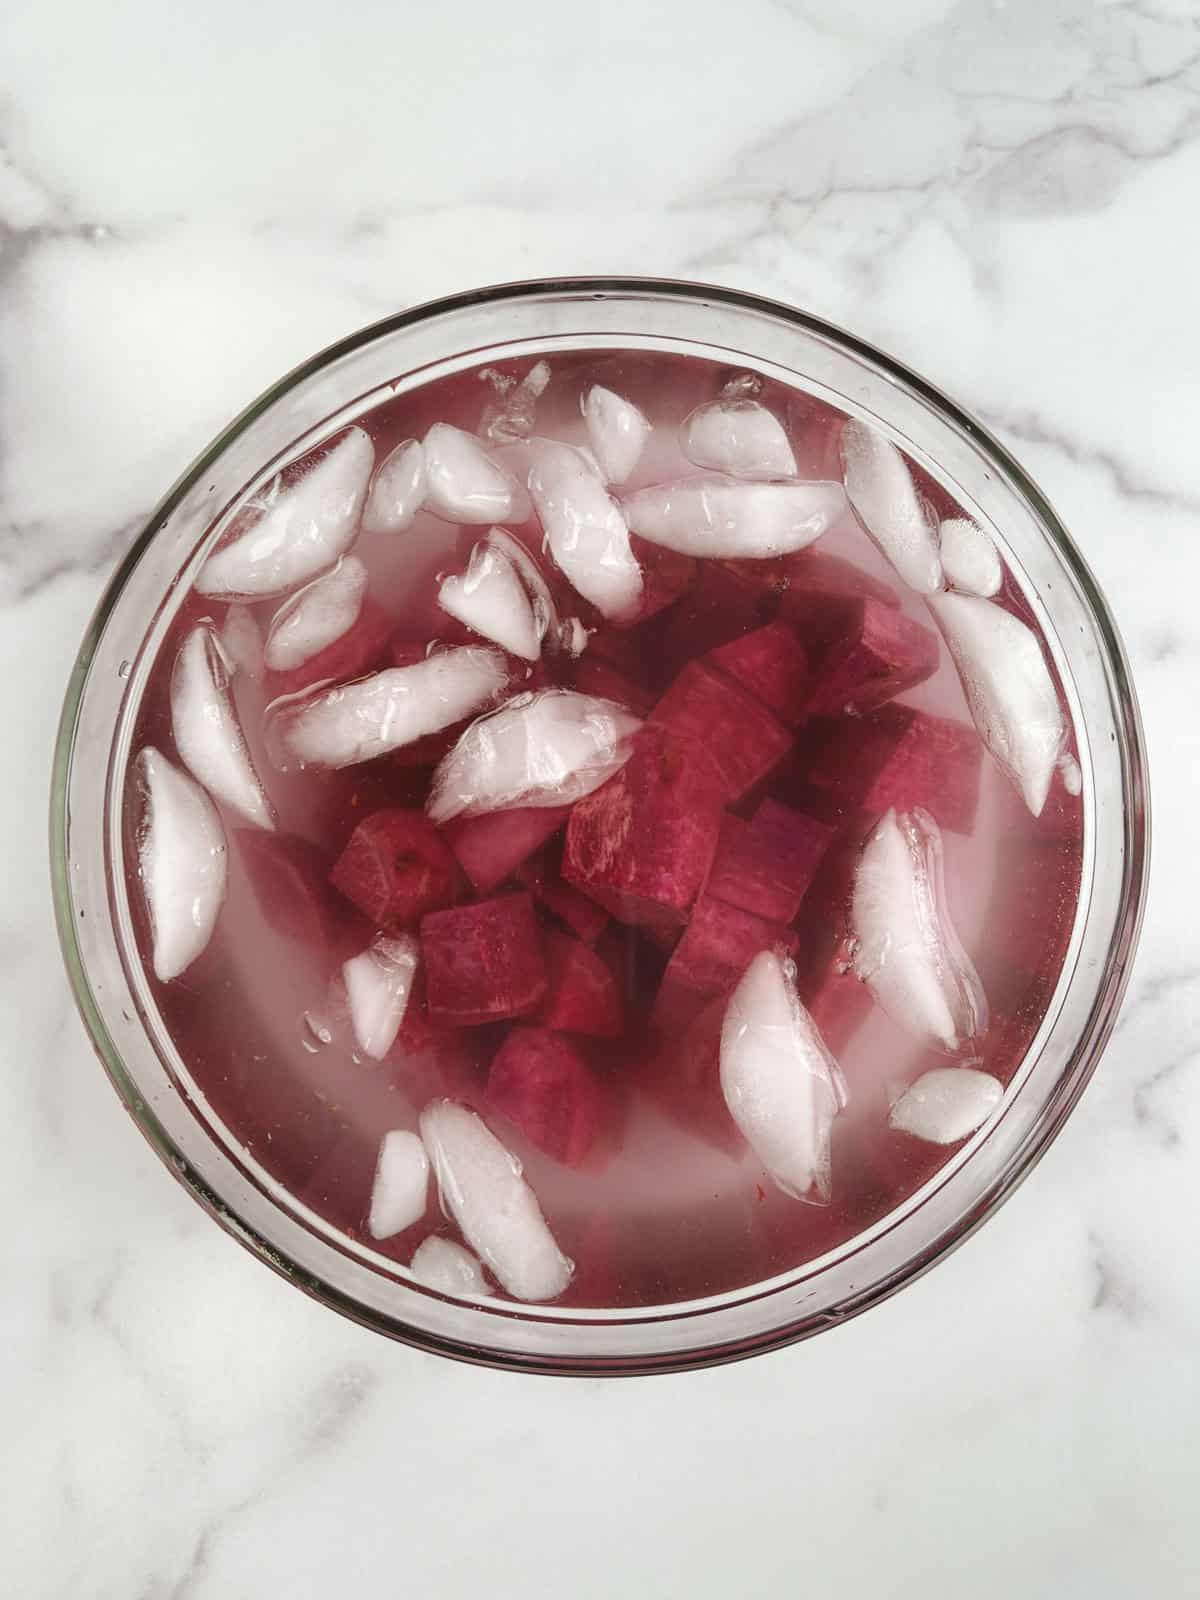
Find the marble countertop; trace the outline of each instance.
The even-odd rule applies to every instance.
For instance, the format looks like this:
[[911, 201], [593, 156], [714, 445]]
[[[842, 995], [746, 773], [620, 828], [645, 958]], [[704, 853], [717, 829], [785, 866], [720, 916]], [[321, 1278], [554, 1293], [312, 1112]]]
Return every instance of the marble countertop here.
[[[1195, 0], [769, 0], [497, 5], [152, 4], [13, 4], [0, 15], [0, 675], [7, 759], [0, 803], [7, 863], [0, 906], [0, 1029], [6, 1041], [0, 1172], [9, 1224], [3, 1236], [0, 1594], [97, 1600], [235, 1600], [266, 1595], [767, 1595], [1123, 1596], [1191, 1593], [1200, 1546], [1195, 1514], [1200, 1280], [1193, 1230], [1200, 1196], [1200, 957], [1194, 952], [1200, 571], [1200, 7]], [[312, 1304], [251, 1260], [170, 1182], [119, 1107], [71, 1009], [51, 923], [44, 842], [47, 769], [60, 696], [80, 632], [131, 529], [215, 429], [280, 372], [332, 338], [405, 304], [478, 283], [544, 274], [623, 271], [700, 277], [783, 297], [852, 328], [925, 372], [994, 427], [1046, 486], [1113, 600], [1141, 692], [1156, 790], [1156, 871], [1145, 934], [1120, 1030], [1078, 1112], [1043, 1164], [976, 1239], [885, 1307], [803, 1347], [721, 1371], [638, 1382], [547, 1382], [465, 1369], [388, 1344]]]

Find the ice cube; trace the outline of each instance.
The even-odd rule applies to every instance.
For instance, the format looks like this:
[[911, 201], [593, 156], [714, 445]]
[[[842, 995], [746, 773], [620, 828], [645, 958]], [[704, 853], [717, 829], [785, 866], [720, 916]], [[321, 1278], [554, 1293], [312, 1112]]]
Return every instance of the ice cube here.
[[527, 372], [517, 388], [523, 388], [536, 399], [540, 397], [547, 387], [552, 375], [549, 363], [543, 360], [538, 360]]
[[642, 593], [642, 572], [631, 548], [624, 516], [586, 455], [569, 445], [543, 440], [537, 442], [528, 476], [529, 489], [552, 556], [573, 587], [609, 620], [629, 619], [636, 614]]
[[258, 679], [264, 670], [263, 643], [258, 624], [250, 607], [239, 602], [229, 605], [219, 636], [221, 651], [230, 668], [231, 673], [240, 673], [251, 679]]
[[448, 575], [440, 584], [437, 603], [450, 615], [477, 633], [523, 659], [533, 661], [540, 658], [541, 640], [533, 607], [516, 569], [505, 553], [489, 540], [474, 545], [465, 574]]
[[410, 665], [386, 669], [351, 683], [327, 688], [276, 703], [268, 710], [267, 741], [272, 761], [282, 771], [311, 767], [336, 769], [371, 760], [466, 719], [499, 696], [510, 676], [502, 654], [482, 647], [459, 647], [436, 652]]
[[610, 483], [623, 483], [635, 469], [651, 430], [651, 424], [637, 406], [608, 388], [594, 383], [584, 395], [581, 404], [591, 450], [606, 481]]
[[905, 814], [890, 809], [870, 835], [857, 865], [852, 894], [853, 967], [858, 978], [866, 983], [883, 1009], [908, 1032], [952, 1052], [985, 1030], [988, 1008], [979, 976], [959, 940], [948, 910], [943, 877], [941, 832], [932, 816], [919, 808]]
[[420, 1117], [421, 1134], [432, 1161], [443, 1204], [481, 1260], [510, 1294], [522, 1301], [554, 1300], [568, 1286], [575, 1267], [558, 1247], [518, 1161], [476, 1114], [453, 1102], [442, 1100], [429, 1104]]
[[949, 587], [959, 592], [984, 597], [994, 596], [1000, 589], [1003, 578], [1002, 564], [994, 543], [985, 531], [967, 518], [949, 518], [942, 521], [940, 529], [940, 552], [944, 576]]
[[498, 398], [495, 404], [486, 409], [480, 431], [488, 440], [501, 444], [528, 439], [534, 430], [537, 402], [551, 379], [551, 368], [546, 361], [538, 361], [518, 383], [491, 368], [484, 368], [479, 377], [490, 381]]
[[427, 1208], [429, 1161], [420, 1138], [408, 1130], [394, 1130], [385, 1134], [380, 1147], [371, 1196], [367, 1228], [373, 1238], [383, 1239], [403, 1231], [421, 1219]]
[[424, 442], [427, 485], [425, 507], [436, 516], [457, 524], [521, 523], [530, 516], [529, 499], [522, 486], [491, 458], [477, 439], [451, 424], [439, 423], [428, 429]]
[[785, 431], [775, 415], [758, 401], [751, 399], [721, 399], [698, 407], [685, 421], [682, 431], [682, 449], [687, 458], [698, 466], [744, 479], [763, 481], [796, 478], [796, 462]]
[[269, 830], [274, 827], [274, 814], [250, 758], [246, 743], [229, 693], [227, 668], [211, 624], [201, 622], [185, 637], [174, 662], [170, 688], [172, 730], [178, 756], [191, 773], [219, 803], [225, 804], [253, 825]]
[[346, 633], [359, 617], [367, 587], [368, 573], [362, 562], [352, 555], [340, 559], [333, 568], [285, 600], [272, 619], [265, 648], [265, 663], [271, 671], [289, 671], [301, 665]]
[[562, 619], [548, 582], [534, 557], [522, 542], [499, 526], [491, 528], [486, 536], [488, 545], [507, 558], [516, 572], [532, 607], [538, 639], [552, 652], [564, 652], [573, 657], [579, 656], [588, 645], [588, 630], [577, 617]]
[[893, 1105], [889, 1119], [891, 1127], [935, 1144], [948, 1145], [962, 1140], [982, 1125], [999, 1105], [1003, 1097], [1003, 1085], [990, 1074], [965, 1066], [934, 1069], [923, 1074]]
[[490, 1295], [493, 1291], [483, 1276], [483, 1270], [477, 1258], [456, 1242], [439, 1236], [431, 1236], [423, 1241], [413, 1255], [409, 1270], [416, 1281], [437, 1292], [459, 1297], [472, 1298]]
[[784, 555], [806, 547], [824, 534], [845, 507], [845, 495], [840, 485], [823, 482], [793, 483], [746, 483], [715, 474], [697, 476], [639, 489], [623, 500], [628, 528], [648, 541], [693, 557], [763, 559]]
[[407, 439], [396, 446], [387, 456], [376, 473], [368, 494], [362, 517], [362, 530], [368, 534], [397, 533], [410, 526], [425, 500], [427, 481], [424, 447], [418, 439]]
[[926, 595], [942, 587], [942, 570], [934, 526], [918, 496], [907, 463], [897, 447], [869, 424], [851, 419], [842, 427], [841, 450], [846, 494], [861, 526], [903, 579], [913, 589]]
[[600, 787], [627, 762], [640, 721], [617, 703], [568, 690], [548, 690], [516, 699], [468, 727], [435, 771], [426, 811], [435, 822], [443, 823], [460, 814], [473, 815], [514, 806], [558, 806], [572, 804]]
[[731, 1115], [759, 1161], [782, 1192], [808, 1202], [828, 1204], [831, 1194], [830, 1134], [833, 1120], [846, 1101], [839, 1068], [796, 994], [792, 966], [767, 949], [754, 958], [729, 1000], [722, 1027], [720, 1045], [720, 1086]]
[[1064, 789], [1069, 796], [1078, 797], [1082, 791], [1082, 773], [1079, 763], [1068, 751], [1059, 758], [1058, 767]]
[[166, 982], [182, 974], [208, 945], [224, 896], [227, 876], [227, 846], [219, 814], [201, 787], [150, 745], [136, 757], [135, 774], [142, 809], [138, 827], [139, 874], [151, 925], [153, 969], [158, 980]]
[[355, 426], [346, 431], [338, 444], [297, 479], [285, 484], [280, 474], [248, 503], [251, 524], [209, 555], [196, 580], [196, 591], [205, 596], [263, 597], [285, 593], [330, 567], [354, 540], [374, 461], [374, 449], [368, 434]]
[[930, 597], [928, 603], [954, 659], [974, 722], [985, 745], [1013, 780], [1033, 815], [1041, 815], [1052, 777], [1065, 744], [1066, 730], [1059, 700], [1038, 639], [1025, 623], [990, 600], [972, 596], [945, 594]]
[[560, 639], [562, 649], [574, 659], [582, 655], [589, 641], [589, 632], [578, 617], [572, 617], [561, 625]]
[[381, 1060], [391, 1048], [404, 1020], [420, 958], [420, 946], [414, 935], [400, 934], [393, 936], [377, 936], [366, 950], [342, 964], [342, 975], [346, 989], [352, 1027], [358, 1049], [373, 1060]]

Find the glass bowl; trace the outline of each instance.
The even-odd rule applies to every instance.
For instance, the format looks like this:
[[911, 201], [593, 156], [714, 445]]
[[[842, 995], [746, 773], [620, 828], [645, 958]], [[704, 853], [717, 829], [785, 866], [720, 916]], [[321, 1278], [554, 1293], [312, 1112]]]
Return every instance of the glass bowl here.
[[[424, 1349], [503, 1368], [580, 1375], [649, 1373], [705, 1365], [769, 1350], [829, 1328], [887, 1297], [962, 1241], [998, 1206], [1048, 1147], [1087, 1083], [1114, 1024], [1139, 929], [1149, 853], [1145, 757], [1136, 701], [1121, 643], [1098, 585], [1041, 491], [984, 428], [919, 377], [850, 335], [784, 305], [706, 285], [623, 278], [550, 280], [494, 287], [430, 303], [376, 323], [314, 357], [261, 396], [206, 449], [156, 509], [112, 580], [82, 642], [67, 691], [54, 760], [51, 814], [53, 886], [60, 939], [76, 1001], [101, 1060], [125, 1106], [170, 1170], [231, 1234], [296, 1286], [362, 1324]], [[881, 427], [995, 535], [1048, 640], [1073, 715], [1083, 776], [1085, 831], [1081, 891], [1068, 957], [1045, 1017], [995, 1116], [917, 1191], [872, 1227], [831, 1252], [769, 1281], [704, 1300], [612, 1312], [462, 1301], [420, 1287], [395, 1263], [340, 1234], [289, 1196], [216, 1121], [166, 1034], [136, 951], [121, 859], [121, 788], [135, 716], [156, 651], [224, 515], [253, 478], [347, 424], [380, 397], [479, 364], [580, 349], [642, 348], [696, 355], [789, 382]]]

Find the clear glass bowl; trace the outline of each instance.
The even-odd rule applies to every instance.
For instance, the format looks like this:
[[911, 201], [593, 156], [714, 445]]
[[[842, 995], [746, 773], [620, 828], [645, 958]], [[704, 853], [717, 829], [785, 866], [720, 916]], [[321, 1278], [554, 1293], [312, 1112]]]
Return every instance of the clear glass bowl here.
[[[969, 1235], [1028, 1172], [1059, 1130], [1090, 1077], [1114, 1023], [1139, 929], [1149, 852], [1145, 754], [1134, 692], [1116, 628], [1091, 573], [1036, 484], [982, 427], [921, 379], [862, 342], [792, 308], [711, 286], [634, 279], [575, 279], [502, 286], [439, 301], [384, 320], [317, 355], [259, 398], [212, 443], [159, 505], [109, 585], [83, 640], [66, 696], [54, 762], [51, 817], [53, 883], [60, 938], [76, 1000], [100, 1058], [129, 1112], [173, 1173], [230, 1233], [299, 1288], [363, 1324], [428, 1350], [511, 1369], [582, 1375], [647, 1373], [715, 1363], [782, 1346], [841, 1322], [894, 1292]], [[164, 1030], [137, 954], [121, 864], [121, 784], [137, 709], [155, 653], [224, 513], [265, 470], [345, 425], [380, 397], [480, 363], [580, 349], [651, 348], [704, 357], [789, 382], [881, 427], [996, 536], [1041, 623], [1072, 707], [1084, 780], [1085, 836], [1081, 894], [1068, 958], [1045, 1019], [995, 1118], [897, 1209], [840, 1248], [774, 1279], [724, 1295], [670, 1306], [608, 1312], [456, 1301], [408, 1281], [401, 1267], [341, 1235], [299, 1204], [253, 1161], [211, 1114]]]

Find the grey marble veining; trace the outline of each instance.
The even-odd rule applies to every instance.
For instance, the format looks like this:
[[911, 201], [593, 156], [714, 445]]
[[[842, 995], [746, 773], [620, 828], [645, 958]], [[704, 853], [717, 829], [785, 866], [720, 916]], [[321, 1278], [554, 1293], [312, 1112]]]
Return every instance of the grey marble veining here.
[[[1200, 8], [1191, 0], [1099, 5], [1076, 0], [745, 0], [646, 0], [638, 6], [402, 7], [382, 4], [167, 7], [131, 0], [117, 8], [7, 6], [0, 15], [0, 670], [8, 760], [0, 805], [8, 863], [0, 906], [0, 1028], [6, 1041], [0, 1172], [6, 1208], [0, 1594], [116, 1600], [234, 1600], [267, 1594], [697, 1596], [805, 1591], [834, 1595], [1182, 1595], [1194, 1589], [1200, 1280], [1193, 1237], [1200, 1190], [1200, 959], [1194, 956], [1200, 635]], [[730, 1370], [639, 1384], [547, 1384], [470, 1371], [386, 1345], [313, 1305], [249, 1259], [169, 1182], [118, 1107], [70, 1009], [51, 924], [44, 853], [46, 775], [59, 701], [76, 643], [113, 563], [160, 494], [218, 427], [279, 373], [332, 338], [399, 306], [478, 283], [545, 273], [626, 271], [703, 276], [792, 300], [883, 345], [977, 411], [1046, 487], [1114, 601], [1142, 697], [1155, 785], [1156, 881], [1129, 1001], [1102, 1069], [1051, 1154], [975, 1240], [884, 1308], [808, 1346]]]

